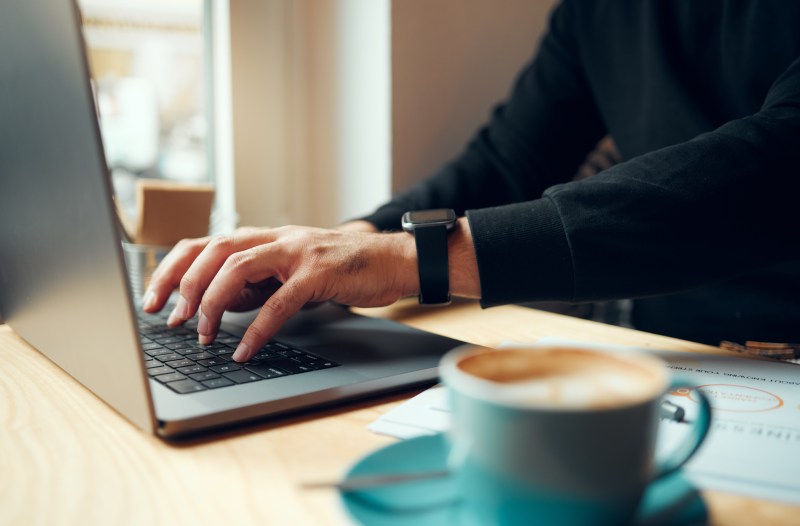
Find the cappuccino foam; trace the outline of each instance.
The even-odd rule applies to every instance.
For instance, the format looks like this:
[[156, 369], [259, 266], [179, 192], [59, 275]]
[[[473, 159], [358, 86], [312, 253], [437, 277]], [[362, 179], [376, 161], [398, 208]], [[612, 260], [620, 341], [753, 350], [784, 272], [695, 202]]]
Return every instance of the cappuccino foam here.
[[541, 406], [572, 409], [598, 409], [627, 406], [652, 398], [660, 393], [666, 382], [664, 373], [650, 358], [626, 357], [574, 348], [537, 348], [533, 349], [506, 349], [481, 353], [466, 357], [458, 363], [458, 369], [478, 378], [500, 384], [497, 393], [504, 401], [522, 405]]

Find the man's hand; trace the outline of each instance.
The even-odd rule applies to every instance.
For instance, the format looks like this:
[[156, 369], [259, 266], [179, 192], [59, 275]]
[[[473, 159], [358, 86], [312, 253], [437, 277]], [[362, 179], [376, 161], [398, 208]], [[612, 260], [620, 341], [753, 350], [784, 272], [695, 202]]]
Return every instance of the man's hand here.
[[366, 307], [389, 305], [404, 296], [416, 294], [418, 290], [416, 254], [413, 237], [403, 233], [385, 234], [289, 226], [272, 229], [239, 229], [233, 235], [180, 241], [156, 269], [144, 301], [144, 310], [151, 313], [161, 310], [175, 287], [179, 287], [180, 296], [168, 321], [169, 326], [180, 325], [199, 311], [198, 327], [199, 341], [204, 344], [212, 342], [218, 330], [224, 310], [244, 310], [261, 305], [261, 310], [245, 334], [233, 357], [237, 361], [247, 361], [273, 336], [287, 319], [307, 303], [331, 300], [348, 305]]
[[375, 233], [379, 232], [376, 226], [371, 223], [367, 221], [361, 220], [353, 220], [340, 225], [335, 228], [337, 230], [355, 232], [370, 232]]

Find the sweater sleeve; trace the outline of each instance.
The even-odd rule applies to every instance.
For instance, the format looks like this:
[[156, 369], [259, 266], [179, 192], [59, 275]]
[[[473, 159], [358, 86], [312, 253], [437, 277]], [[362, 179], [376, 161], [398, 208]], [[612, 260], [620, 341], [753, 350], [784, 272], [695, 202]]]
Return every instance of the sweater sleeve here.
[[678, 291], [721, 280], [776, 263], [800, 259], [798, 200], [800, 193], [800, 59], [795, 60], [772, 85], [759, 112], [730, 122], [696, 138], [631, 159], [587, 180], [557, 185], [547, 190], [541, 199], [468, 212], [477, 253], [484, 306], [542, 299], [580, 301], [647, 296]]
[[495, 109], [488, 124], [475, 135], [463, 153], [430, 177], [408, 190], [393, 197], [391, 201], [364, 219], [373, 223], [381, 230], [397, 230], [400, 226], [400, 218], [405, 211], [433, 208], [454, 208], [459, 215], [472, 208], [483, 208], [539, 198], [547, 187], [570, 180], [585, 156], [604, 133], [604, 126], [593, 98], [581, 63], [574, 26], [576, 22], [570, 4], [558, 6], [554, 11], [546, 34], [533, 61], [521, 72], [507, 101]]

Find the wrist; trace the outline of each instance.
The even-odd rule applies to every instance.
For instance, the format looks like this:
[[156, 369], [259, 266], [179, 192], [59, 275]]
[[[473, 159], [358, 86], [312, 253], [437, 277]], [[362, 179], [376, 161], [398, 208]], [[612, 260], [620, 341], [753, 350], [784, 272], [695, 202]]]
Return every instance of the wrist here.
[[470, 227], [466, 216], [458, 219], [455, 227], [448, 237], [448, 265], [451, 295], [456, 296], [477, 299], [481, 297], [481, 291], [477, 260]]
[[[448, 271], [451, 295], [460, 297], [478, 299], [481, 295], [480, 283], [476, 256], [469, 224], [466, 218], [462, 217], [457, 220], [455, 225], [448, 235]], [[414, 236], [406, 233], [388, 234], [384, 239], [391, 242], [392, 248], [388, 253], [392, 254], [392, 260], [388, 262], [395, 270], [395, 281], [402, 296], [418, 296], [420, 292], [420, 286], [417, 251]]]
[[385, 236], [392, 239], [395, 250], [393, 252], [393, 261], [396, 272], [395, 281], [402, 297], [413, 296], [418, 296], [420, 292], [420, 285], [418, 267], [417, 249], [413, 235], [409, 235], [406, 233], [395, 233]]

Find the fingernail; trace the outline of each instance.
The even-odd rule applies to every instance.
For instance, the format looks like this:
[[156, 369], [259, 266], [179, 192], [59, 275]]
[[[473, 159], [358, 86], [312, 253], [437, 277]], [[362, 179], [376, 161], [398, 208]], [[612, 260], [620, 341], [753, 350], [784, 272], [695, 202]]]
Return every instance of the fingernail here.
[[214, 339], [212, 335], [206, 335], [200, 334], [198, 337], [198, 341], [200, 345], [208, 345], [212, 344]]
[[206, 316], [201, 313], [199, 317], [198, 322], [197, 331], [199, 335], [209, 335], [210, 331], [210, 325]]
[[188, 317], [188, 304], [185, 299], [180, 295], [175, 306], [167, 321], [168, 325], [174, 325], [186, 320]]
[[239, 362], [245, 362], [249, 357], [249, 347], [244, 343], [240, 343], [236, 350], [232, 356], [233, 360]]
[[143, 298], [142, 302], [144, 310], [150, 310], [155, 302], [155, 294], [152, 290], [148, 290]]

